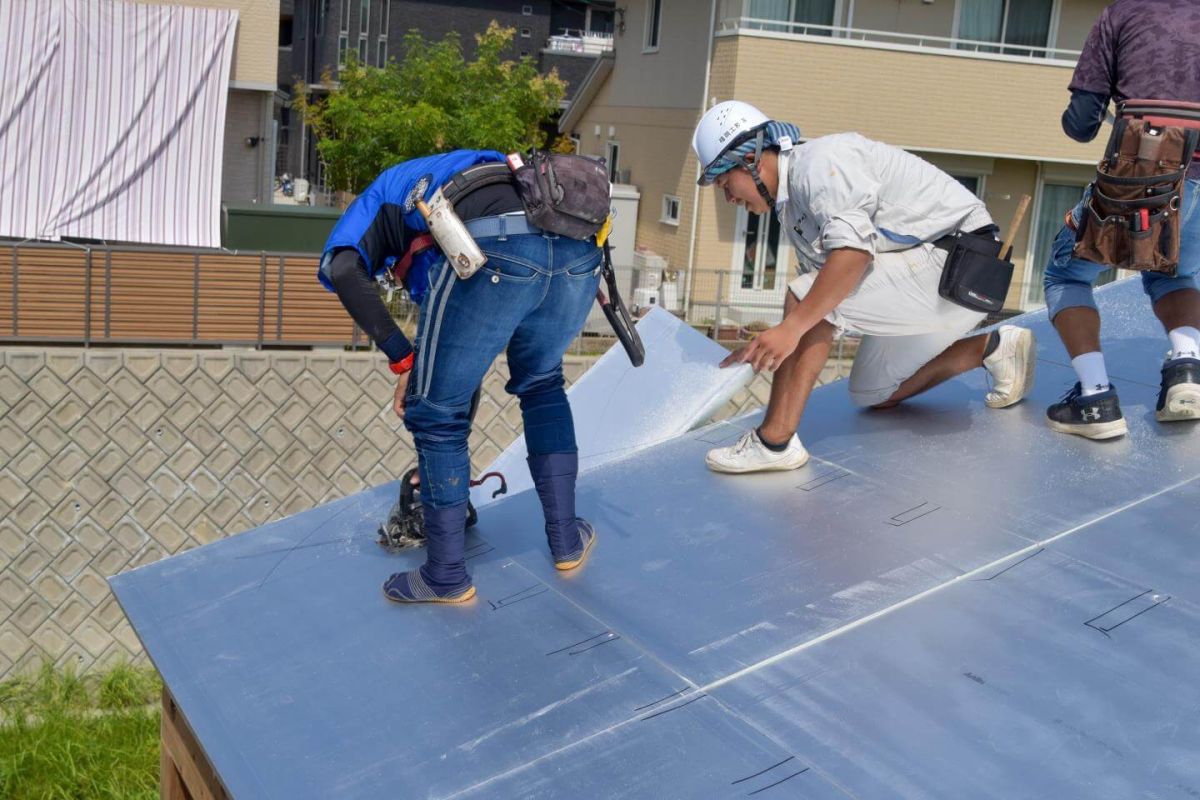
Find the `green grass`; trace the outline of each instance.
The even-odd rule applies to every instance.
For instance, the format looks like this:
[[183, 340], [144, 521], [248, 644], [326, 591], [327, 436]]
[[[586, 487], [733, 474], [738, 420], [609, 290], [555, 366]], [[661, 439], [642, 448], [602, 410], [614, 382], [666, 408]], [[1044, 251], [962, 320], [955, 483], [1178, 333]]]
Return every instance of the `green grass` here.
[[155, 671], [121, 664], [102, 674], [81, 676], [45, 665], [36, 674], [0, 683], [0, 798], [7, 800], [148, 800], [158, 797], [159, 748], [159, 700], [161, 684]]

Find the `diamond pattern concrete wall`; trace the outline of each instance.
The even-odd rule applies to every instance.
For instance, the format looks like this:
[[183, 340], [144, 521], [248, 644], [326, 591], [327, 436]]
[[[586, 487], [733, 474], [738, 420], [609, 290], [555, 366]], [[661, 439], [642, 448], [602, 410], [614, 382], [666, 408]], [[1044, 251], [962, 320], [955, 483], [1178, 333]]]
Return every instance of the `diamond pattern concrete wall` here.
[[[123, 659], [140, 660], [141, 647], [107, 588], [107, 576], [391, 480], [416, 462], [409, 438], [389, 408], [394, 381], [378, 355], [346, 353], [47, 348], [0, 347], [0, 678], [32, 668], [44, 658], [85, 669]], [[521, 431], [519, 406], [504, 391], [506, 366], [499, 361], [487, 376], [470, 447], [476, 471], [491, 462]], [[769, 380], [761, 375], [722, 410], [721, 418], [764, 404], [769, 394]], [[588, 359], [568, 359], [565, 372], [572, 383], [587, 369]]]

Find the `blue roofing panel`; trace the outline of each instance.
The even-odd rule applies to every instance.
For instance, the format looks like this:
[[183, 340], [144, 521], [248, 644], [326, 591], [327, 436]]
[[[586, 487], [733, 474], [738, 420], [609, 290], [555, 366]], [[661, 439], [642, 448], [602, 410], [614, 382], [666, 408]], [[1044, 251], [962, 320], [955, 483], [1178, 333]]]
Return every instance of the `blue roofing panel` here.
[[378, 587], [389, 573], [418, 565], [423, 553], [386, 554], [373, 540], [397, 488], [384, 486], [112, 578], [114, 591], [226, 786], [238, 798], [785, 797], [1189, 797], [1200, 791], [1200, 699], [1195, 680], [1200, 631], [1195, 583], [1200, 436], [1196, 424], [1152, 421], [1162, 337], [1134, 281], [1100, 290], [1106, 347], [1131, 431], [1126, 439], [1100, 443], [1052, 434], [1043, 425], [1044, 407], [1074, 381], [1043, 313], [1025, 317], [1041, 340], [1038, 384], [1031, 399], [1011, 409], [987, 410], [980, 371], [949, 382], [893, 411], [855, 411], [839, 384], [815, 391], [800, 432], [815, 459], [800, 471], [752, 476], [717, 475], [703, 468], [702, 453], [753, 425], [755, 415], [701, 429], [582, 475], [577, 506], [600, 530], [595, 554], [578, 573], [559, 574], [549, 562], [536, 498], [521, 492], [484, 509], [468, 544], [479, 599], [464, 607], [398, 607], [385, 602]]

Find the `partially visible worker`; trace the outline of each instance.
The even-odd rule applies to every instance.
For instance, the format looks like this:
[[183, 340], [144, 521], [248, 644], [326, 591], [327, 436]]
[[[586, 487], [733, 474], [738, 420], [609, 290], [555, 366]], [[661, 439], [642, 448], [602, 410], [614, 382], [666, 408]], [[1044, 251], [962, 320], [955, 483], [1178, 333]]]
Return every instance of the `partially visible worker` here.
[[790, 284], [782, 321], [724, 360], [722, 367], [744, 362], [775, 372], [764, 422], [731, 446], [710, 450], [705, 463], [716, 472], [744, 472], [796, 469], [810, 458], [796, 433], [806, 402], [828, 357], [834, 333], [839, 329], [864, 334], [849, 379], [849, 394], [856, 405], [878, 409], [891, 407], [968, 370], [984, 367], [993, 381], [985, 405], [998, 409], [1018, 403], [1032, 387], [1036, 359], [1033, 333], [1016, 325], [968, 336], [986, 316], [984, 312], [949, 301], [938, 294], [943, 267], [959, 236], [972, 237], [999, 250], [995, 226], [982, 201], [947, 174], [908, 152], [852, 133], [829, 135], [798, 145], [799, 130], [791, 123], [775, 121], [747, 103], [727, 101], [710, 108], [696, 128], [692, 143], [703, 169], [701, 184], [715, 184], [727, 201], [758, 214], [775, 213], [797, 253], [800, 273]]
[[[500, 152], [461, 150], [404, 162], [386, 170], [352, 203], [329, 236], [319, 269], [320, 282], [336, 293], [351, 316], [382, 350], [397, 378], [393, 406], [411, 434], [417, 451], [428, 560], [419, 569], [392, 575], [383, 586], [385, 596], [397, 602], [460, 603], [477, 594], [465, 564], [465, 535], [470, 474], [468, 447], [473, 396], [495, 358], [506, 350], [510, 377], [505, 389], [520, 399], [530, 472], [543, 507], [546, 533], [554, 565], [561, 571], [581, 566], [597, 539], [593, 527], [575, 514], [575, 486], [578, 464], [574, 424], [564, 390], [562, 355], [584, 324], [600, 280], [602, 254], [594, 239], [580, 240], [548, 233], [528, 222], [514, 179], [489, 183], [455, 198], [453, 207], [487, 260], [470, 278], [461, 278], [429, 237], [429, 225], [415, 205], [477, 165], [505, 161]], [[409, 342], [388, 314], [374, 280], [394, 260], [406, 273], [406, 286], [421, 308], [415, 345]]]
[[[1087, 38], [1070, 83], [1071, 100], [1062, 117], [1062, 128], [1071, 138], [1084, 142], [1093, 140], [1101, 129], [1110, 103], [1135, 98], [1200, 103], [1200, 3], [1195, 0], [1118, 0], [1103, 10]], [[1068, 214], [1056, 238], [1044, 279], [1048, 313], [1070, 356], [1078, 382], [1046, 412], [1051, 429], [1094, 439], [1115, 438], [1128, 432], [1117, 394], [1109, 379], [1100, 341], [1101, 321], [1093, 295], [1093, 284], [1108, 265], [1073, 255], [1077, 237], [1092, 198], [1090, 190]], [[1161, 383], [1155, 411], [1158, 422], [1200, 419], [1200, 297], [1195, 276], [1200, 265], [1200, 164], [1194, 159], [1187, 171], [1178, 213], [1181, 235], [1178, 264], [1173, 272], [1142, 271], [1141, 278], [1153, 310], [1166, 332], [1168, 351], [1161, 368]]]

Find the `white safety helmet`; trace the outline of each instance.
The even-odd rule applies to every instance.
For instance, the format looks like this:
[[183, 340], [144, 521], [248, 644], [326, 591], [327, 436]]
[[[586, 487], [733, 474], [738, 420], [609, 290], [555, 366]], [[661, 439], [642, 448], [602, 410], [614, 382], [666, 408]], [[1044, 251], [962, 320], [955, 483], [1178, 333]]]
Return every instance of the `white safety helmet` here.
[[715, 176], [708, 177], [710, 171], [729, 149], [745, 141], [755, 132], [765, 127], [771, 120], [758, 109], [748, 103], [732, 100], [717, 104], [706, 112], [698, 123], [693, 136], [692, 145], [702, 167], [701, 185], [708, 185]]
[[738, 166], [745, 168], [752, 178], [758, 191], [770, 208], [775, 202], [762, 180], [758, 165], [765, 149], [776, 148], [782, 152], [791, 150], [800, 137], [800, 131], [794, 124], [772, 120], [755, 107], [741, 101], [726, 101], [715, 106], [703, 115], [693, 135], [693, 147], [702, 166], [702, 170], [698, 183], [702, 186], [711, 184], [722, 174]]

